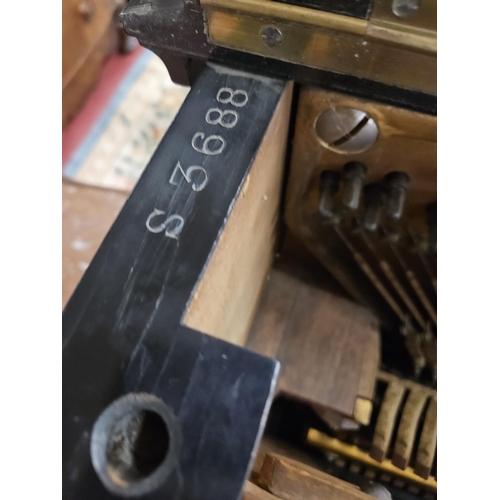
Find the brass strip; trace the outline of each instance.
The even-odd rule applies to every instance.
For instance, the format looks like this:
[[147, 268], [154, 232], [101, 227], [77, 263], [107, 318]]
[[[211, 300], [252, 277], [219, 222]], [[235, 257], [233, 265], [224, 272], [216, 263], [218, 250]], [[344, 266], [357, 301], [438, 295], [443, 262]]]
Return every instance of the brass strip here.
[[370, 267], [361, 254], [357, 252], [353, 252], [353, 256], [359, 266], [366, 275], [372, 282], [379, 292], [397, 315], [402, 322], [405, 318], [405, 313], [399, 306], [395, 300], [389, 292], [380, 281]]
[[[377, 17], [370, 21], [267, 0], [200, 0], [204, 10], [209, 41], [216, 45], [315, 68], [346, 74], [434, 94], [436, 93], [436, 59], [437, 47], [435, 31], [422, 29], [414, 29], [397, 19], [393, 23]], [[281, 40], [271, 47], [266, 45], [260, 35], [262, 29], [272, 24], [281, 34]]]
[[405, 387], [397, 381], [392, 381], [387, 387], [376, 425], [370, 453], [371, 457], [381, 463], [386, 458], [386, 454], [388, 450], [393, 433], [397, 414], [405, 393]]
[[225, 10], [229, 13], [239, 11], [237, 12], [258, 16], [262, 21], [263, 25], [267, 24], [263, 20], [271, 18], [314, 28], [320, 28], [360, 35], [364, 35], [368, 28], [368, 22], [365, 20], [303, 7], [266, 0], [200, 0], [203, 7], [211, 7], [218, 10]]
[[380, 266], [382, 270], [395, 289], [398, 293], [413, 316], [423, 329], [426, 325], [425, 320], [420, 313], [415, 305], [398, 280], [393, 271], [389, 263], [385, 261], [381, 261]]
[[427, 480], [416, 475], [411, 467], [401, 470], [393, 465], [388, 459], [380, 463], [375, 460], [367, 453], [363, 451], [354, 445], [348, 445], [334, 438], [328, 436], [315, 429], [309, 429], [307, 436], [307, 442], [313, 445], [321, 448], [325, 450], [332, 451], [350, 459], [355, 460], [372, 467], [375, 469], [384, 471], [397, 477], [399, 477], [428, 488], [435, 490], [437, 489], [437, 482], [434, 477], [430, 476]]
[[417, 452], [415, 467], [415, 473], [426, 479], [429, 477], [432, 467], [436, 451], [437, 443], [437, 400], [432, 397], [427, 411]]
[[404, 408], [400, 424], [398, 429], [392, 462], [397, 468], [404, 469], [408, 467], [409, 462], [414, 445], [418, 422], [428, 396], [426, 391], [417, 390], [411, 390]]
[[427, 297], [418, 280], [415, 275], [412, 271], [408, 270], [406, 273], [410, 284], [419, 298], [421, 302], [425, 308], [433, 322], [437, 325], [437, 316], [436, 312], [434, 308]]

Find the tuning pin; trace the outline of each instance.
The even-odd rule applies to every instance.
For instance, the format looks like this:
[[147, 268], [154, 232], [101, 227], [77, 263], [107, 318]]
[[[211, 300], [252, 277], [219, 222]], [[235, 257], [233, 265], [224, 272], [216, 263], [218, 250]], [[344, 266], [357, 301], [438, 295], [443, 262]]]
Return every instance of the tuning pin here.
[[373, 232], [377, 229], [383, 207], [385, 194], [383, 188], [377, 184], [370, 184], [365, 187], [363, 195], [364, 207], [364, 211], [362, 219], [362, 225], [365, 230]]
[[344, 166], [342, 174], [342, 179], [345, 185], [343, 198], [342, 202], [343, 206], [349, 210], [355, 210], [358, 208], [366, 174], [366, 167], [362, 164], [358, 162], [349, 162]]
[[410, 184], [410, 178], [405, 172], [391, 172], [385, 176], [384, 183], [387, 190], [387, 215], [394, 220], [399, 220], [402, 216], [406, 194]]
[[335, 194], [339, 191], [340, 176], [338, 173], [330, 170], [325, 170], [321, 173], [320, 180], [320, 190], [321, 196], [319, 206], [320, 213], [325, 217], [332, 217], [334, 210]]
[[426, 360], [422, 348], [422, 335], [417, 332], [413, 326], [408, 316], [406, 316], [404, 322], [401, 326], [401, 333], [405, 339], [405, 346], [413, 362], [414, 373], [415, 377], [419, 377], [426, 364]]
[[427, 220], [428, 228], [428, 250], [432, 252], [437, 252], [437, 203], [432, 203], [426, 207]]

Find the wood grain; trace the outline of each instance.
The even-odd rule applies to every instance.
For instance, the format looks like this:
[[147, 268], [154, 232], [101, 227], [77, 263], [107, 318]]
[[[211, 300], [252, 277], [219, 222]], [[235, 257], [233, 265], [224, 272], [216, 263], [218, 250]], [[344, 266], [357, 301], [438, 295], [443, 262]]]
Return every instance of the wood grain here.
[[355, 486], [321, 471], [287, 458], [272, 454], [268, 454], [265, 458], [259, 479], [260, 486], [283, 500], [332, 500], [370, 500], [372, 497], [362, 492]]
[[263, 285], [274, 255], [276, 238], [276, 231], [288, 132], [292, 87], [291, 82], [283, 95], [256, 156], [251, 171], [234, 206], [226, 226], [211, 257], [207, 268], [183, 319], [184, 325], [238, 345], [244, 345], [253, 318]]
[[358, 399], [372, 400], [380, 354], [378, 324], [374, 316], [366, 309], [331, 293], [327, 288], [317, 286], [301, 274], [300, 266], [283, 266], [272, 270], [261, 300], [247, 343], [248, 348], [279, 360], [282, 366], [278, 390], [288, 395], [353, 419]]
[[62, 119], [63, 128], [78, 110], [97, 81], [103, 61], [110, 52], [113, 38], [116, 30], [112, 23], [113, 10], [120, 7], [121, 3], [110, 0], [91, 1], [87, 0], [63, 0], [62, 5]]

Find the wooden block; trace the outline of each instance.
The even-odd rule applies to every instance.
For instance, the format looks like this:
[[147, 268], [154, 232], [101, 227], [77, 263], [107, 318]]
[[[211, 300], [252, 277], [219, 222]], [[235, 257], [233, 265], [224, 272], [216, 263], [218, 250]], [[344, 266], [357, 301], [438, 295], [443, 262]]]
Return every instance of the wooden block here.
[[437, 444], [437, 398], [431, 398], [427, 411], [418, 447], [415, 466], [415, 473], [426, 479], [429, 477], [434, 460]]
[[380, 341], [377, 321], [370, 311], [350, 301], [333, 294], [324, 284], [317, 286], [312, 279], [301, 271], [300, 266], [292, 267], [283, 265], [273, 269], [262, 298], [247, 343], [248, 348], [265, 355], [274, 357], [281, 362], [281, 372], [277, 391], [354, 420], [357, 415], [363, 425], [368, 423], [380, 355]]
[[404, 385], [395, 380], [390, 382], [385, 392], [381, 408], [378, 416], [371, 448], [370, 456], [381, 463], [385, 458], [390, 444], [394, 429], [398, 412], [405, 393], [405, 389]]
[[303, 464], [274, 454], [268, 454], [265, 458], [258, 483], [265, 489], [283, 500], [334, 500], [369, 500], [373, 498], [361, 491], [356, 486]]
[[292, 84], [288, 84], [274, 115], [253, 163], [252, 169], [232, 210], [223, 233], [211, 257], [207, 268], [183, 319], [184, 325], [235, 344], [244, 346], [268, 271], [274, 257], [277, 225], [287, 140], [292, 92]]

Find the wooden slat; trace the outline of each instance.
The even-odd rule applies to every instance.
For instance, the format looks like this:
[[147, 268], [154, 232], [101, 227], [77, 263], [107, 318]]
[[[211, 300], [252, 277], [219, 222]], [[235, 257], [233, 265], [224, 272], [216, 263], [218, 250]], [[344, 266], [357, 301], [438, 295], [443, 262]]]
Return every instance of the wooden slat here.
[[393, 433], [396, 419], [405, 391], [405, 387], [397, 381], [391, 381], [387, 387], [377, 421], [374, 434], [370, 456], [380, 462], [385, 459]]
[[437, 398], [431, 398], [426, 414], [417, 452], [415, 467], [415, 473], [424, 478], [428, 478], [430, 474], [435, 456], [437, 444]]
[[283, 500], [305, 500], [372, 500], [372, 497], [362, 492], [355, 486], [335, 477], [295, 461], [273, 454], [268, 454], [265, 458], [259, 480], [260, 485], [265, 489]]
[[424, 390], [414, 389], [410, 392], [404, 408], [396, 439], [392, 463], [400, 469], [404, 469], [408, 466], [415, 441], [418, 423], [429, 394]]
[[234, 206], [222, 235], [184, 316], [183, 323], [192, 328], [238, 345], [244, 345], [253, 319], [264, 283], [274, 256], [277, 232], [277, 224], [282, 185], [292, 92], [293, 87], [290, 82], [283, 95], [254, 160], [251, 173], [248, 177]]

